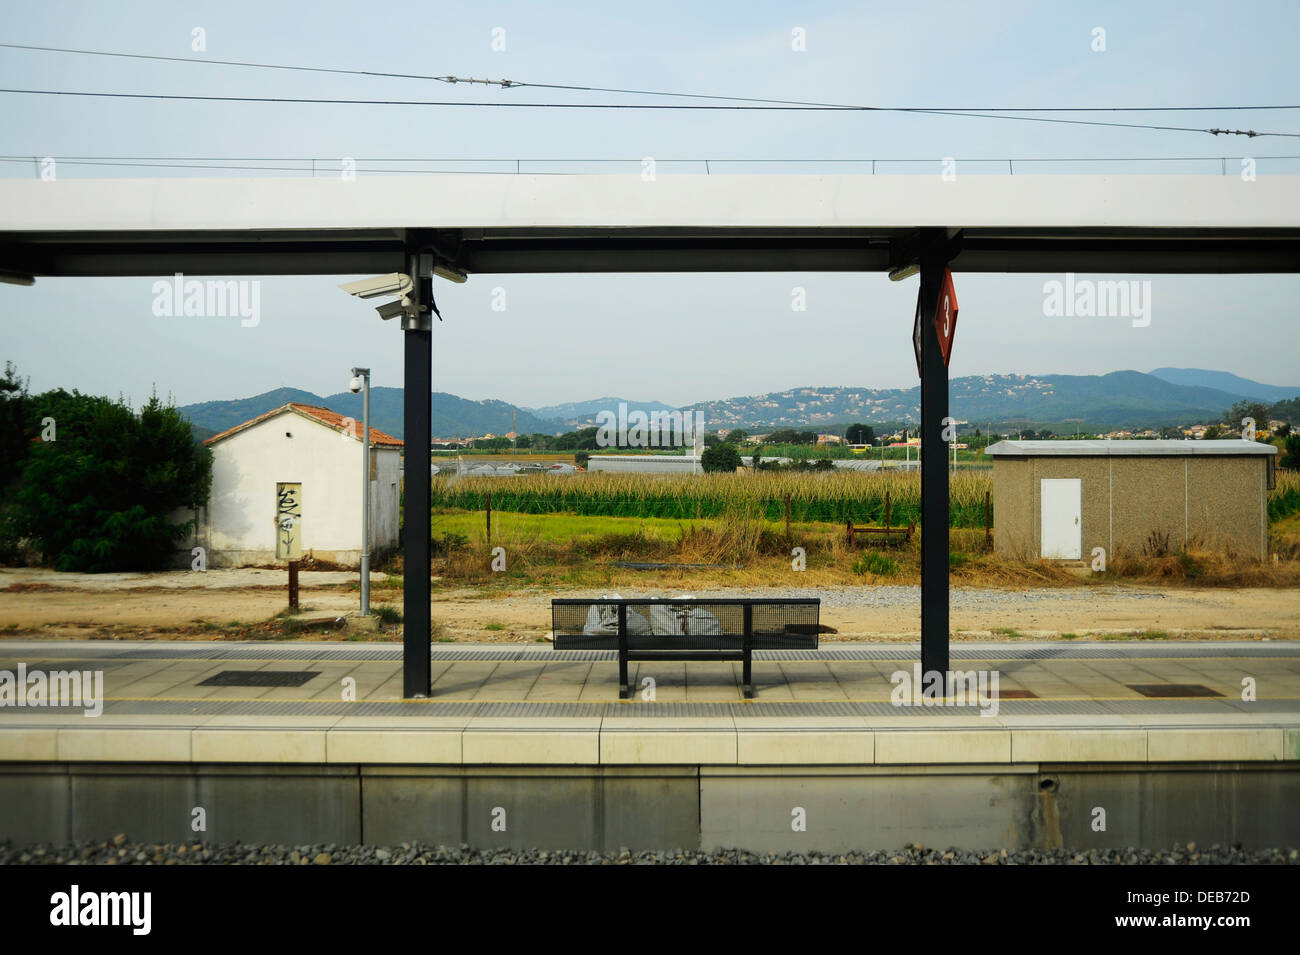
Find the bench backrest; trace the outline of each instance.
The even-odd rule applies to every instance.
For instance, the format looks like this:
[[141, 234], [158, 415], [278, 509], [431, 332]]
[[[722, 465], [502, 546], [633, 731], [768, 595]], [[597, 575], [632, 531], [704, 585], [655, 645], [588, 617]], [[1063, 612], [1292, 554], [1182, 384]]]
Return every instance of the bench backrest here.
[[639, 650], [666, 649], [741, 649], [747, 644], [753, 649], [815, 649], [818, 644], [820, 598], [717, 598], [695, 599], [665, 598], [557, 598], [552, 600], [554, 649], [614, 649], [620, 646], [620, 612], [624, 638], [628, 646]]

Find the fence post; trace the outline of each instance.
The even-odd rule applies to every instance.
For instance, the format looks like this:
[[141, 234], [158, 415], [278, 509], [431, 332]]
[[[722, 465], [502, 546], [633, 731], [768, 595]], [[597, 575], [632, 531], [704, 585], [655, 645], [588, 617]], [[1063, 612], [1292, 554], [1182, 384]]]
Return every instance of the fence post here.
[[885, 527], [887, 531], [891, 526], [891, 493], [888, 487], [886, 492], [885, 513]]
[[990, 492], [986, 490], [984, 508], [986, 538], [985, 543], [986, 548], [991, 550], [992, 546], [991, 537], [991, 521]]
[[784, 498], [785, 514], [785, 532], [787, 539], [789, 538], [791, 533], [790, 528], [791, 514], [790, 499], [790, 495], [787, 493]]
[[491, 535], [491, 493], [490, 491], [486, 493], [486, 527], [487, 541], [490, 545]]

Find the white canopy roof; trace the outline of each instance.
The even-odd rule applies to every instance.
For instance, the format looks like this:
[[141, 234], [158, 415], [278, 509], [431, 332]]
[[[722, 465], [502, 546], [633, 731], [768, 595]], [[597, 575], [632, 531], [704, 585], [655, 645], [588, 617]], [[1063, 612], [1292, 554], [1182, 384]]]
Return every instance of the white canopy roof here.
[[663, 175], [649, 182], [636, 175], [466, 175], [288, 179], [0, 180], [0, 270], [36, 275], [335, 274], [400, 271], [407, 251], [431, 247], [443, 261], [470, 272], [849, 270], [884, 270], [898, 264], [917, 229], [930, 228], [964, 234], [956, 271], [1285, 272], [1300, 270], [1300, 176], [1265, 176], [1247, 183], [1238, 176], [1030, 176], [958, 175], [954, 182], [931, 176], [811, 175]]

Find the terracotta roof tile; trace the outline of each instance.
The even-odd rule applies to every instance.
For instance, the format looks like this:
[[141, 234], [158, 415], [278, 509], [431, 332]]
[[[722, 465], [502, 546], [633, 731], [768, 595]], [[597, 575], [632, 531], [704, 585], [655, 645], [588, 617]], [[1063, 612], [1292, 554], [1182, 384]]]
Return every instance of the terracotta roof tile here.
[[[292, 411], [317, 421], [341, 433], [345, 432], [344, 416], [326, 408], [299, 403], [289, 403], [204, 440], [204, 445], [211, 445], [251, 426], [286, 412]], [[379, 447], [403, 447], [402, 441], [371, 426], [370, 433], [372, 445]], [[355, 430], [359, 432], [359, 426]]]

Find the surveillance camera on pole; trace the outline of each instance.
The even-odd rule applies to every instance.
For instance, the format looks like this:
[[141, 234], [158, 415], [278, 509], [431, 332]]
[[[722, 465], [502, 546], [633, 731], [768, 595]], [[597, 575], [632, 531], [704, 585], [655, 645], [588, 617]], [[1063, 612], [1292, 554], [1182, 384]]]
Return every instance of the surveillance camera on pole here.
[[[399, 317], [417, 322], [421, 310], [427, 311], [427, 305], [417, 306], [412, 297], [414, 285], [411, 275], [397, 272], [341, 284], [338, 288], [363, 300], [387, 296], [397, 296], [397, 300], [377, 306], [376, 310], [383, 321]], [[425, 253], [420, 256], [420, 273], [424, 276], [435, 275], [457, 283], [465, 283], [467, 274], [448, 265], [434, 262], [433, 254]]]
[[410, 275], [395, 272], [384, 275], [341, 284], [340, 288], [349, 294], [364, 300], [386, 296], [398, 296], [398, 300], [378, 306], [376, 310], [382, 319], [387, 320], [400, 316], [413, 316], [416, 307], [409, 294], [415, 286]]
[[349, 389], [353, 394], [364, 391], [363, 404], [362, 443], [362, 552], [360, 562], [360, 612], [362, 616], [370, 616], [369, 588], [370, 548], [371, 543], [369, 526], [370, 506], [370, 460], [371, 456], [370, 407], [370, 368], [353, 367], [351, 371]]

